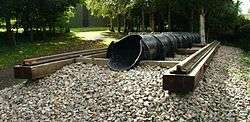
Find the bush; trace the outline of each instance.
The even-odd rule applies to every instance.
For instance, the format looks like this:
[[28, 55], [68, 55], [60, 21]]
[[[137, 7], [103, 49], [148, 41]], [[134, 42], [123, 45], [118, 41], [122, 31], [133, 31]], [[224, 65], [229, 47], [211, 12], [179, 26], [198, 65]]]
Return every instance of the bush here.
[[245, 50], [248, 51], [250, 51], [250, 24], [246, 24], [248, 25], [245, 25], [241, 27], [240, 28], [237, 34], [236, 33], [237, 38], [239, 41], [239, 46]]

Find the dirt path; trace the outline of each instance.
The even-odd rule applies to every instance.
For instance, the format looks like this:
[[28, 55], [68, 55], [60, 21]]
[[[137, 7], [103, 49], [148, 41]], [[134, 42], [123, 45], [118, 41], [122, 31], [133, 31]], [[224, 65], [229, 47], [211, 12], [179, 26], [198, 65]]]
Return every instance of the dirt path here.
[[95, 31], [91, 32], [74, 32], [76, 36], [81, 38], [85, 40], [103, 40], [102, 44], [103, 43], [105, 44], [108, 45], [113, 41], [115, 41], [122, 37], [123, 35], [115, 33], [114, 33], [107, 31]]

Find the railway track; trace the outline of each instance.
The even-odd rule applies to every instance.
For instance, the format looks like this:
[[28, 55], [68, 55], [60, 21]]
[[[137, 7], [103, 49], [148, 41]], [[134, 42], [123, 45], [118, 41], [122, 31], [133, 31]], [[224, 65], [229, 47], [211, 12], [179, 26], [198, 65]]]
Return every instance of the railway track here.
[[[197, 84], [203, 77], [206, 68], [219, 47], [220, 43], [216, 41], [211, 43], [204, 46], [198, 44], [194, 44], [192, 49], [178, 49], [176, 53], [186, 55], [191, 55], [182, 61], [162, 61], [144, 60], [139, 63], [141, 65], [155, 65], [166, 68], [171, 68], [167, 72], [163, 77], [163, 89], [172, 92], [186, 92], [193, 91], [197, 85]], [[14, 66], [14, 73], [16, 78], [33, 80], [45, 77], [55, 72], [60, 69], [66, 65], [70, 65], [70, 64], [78, 62], [88, 63], [105, 66], [109, 60], [105, 58], [107, 53], [107, 48], [102, 48], [100, 49], [86, 50], [73, 52], [54, 55], [37, 58], [28, 59], [24, 60], [22, 64]]]
[[163, 77], [163, 89], [168, 90], [171, 92], [186, 92], [193, 91], [196, 87], [198, 83], [203, 77], [206, 69], [213, 57], [219, 47], [220, 43], [216, 41], [215, 41], [211, 43], [202, 48], [198, 51], [187, 58], [169, 70], [168, 71]]
[[24, 60], [22, 64], [20, 65], [16, 65], [14, 68], [14, 72], [15, 78], [22, 79], [26, 79], [33, 80], [45, 77], [45, 76], [49, 75], [62, 68], [63, 66], [71, 64], [76, 62], [76, 60], [75, 59], [80, 57], [82, 56], [86, 56], [95, 54], [106, 53], [107, 49], [108, 48], [99, 48], [101, 49], [96, 49], [88, 50], [78, 51], [67, 53], [65, 53], [54, 55], [42, 57], [29, 59]]

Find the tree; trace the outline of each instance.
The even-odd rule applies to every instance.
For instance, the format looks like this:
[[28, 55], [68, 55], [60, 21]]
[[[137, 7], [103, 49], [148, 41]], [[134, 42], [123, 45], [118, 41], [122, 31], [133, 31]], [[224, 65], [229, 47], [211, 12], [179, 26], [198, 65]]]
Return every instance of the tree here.
[[108, 17], [110, 20], [110, 30], [113, 31], [114, 31], [114, 25], [113, 23], [115, 18], [126, 14], [129, 9], [129, 8], [132, 4], [131, 5], [131, 1], [125, 0], [87, 0], [86, 3], [88, 8], [92, 13], [92, 14], [97, 16]]
[[57, 27], [61, 28], [62, 26], [66, 26], [67, 28], [67, 33], [69, 30], [69, 25], [68, 27], [69, 20], [73, 15], [73, 7], [77, 5], [76, 4], [82, 3], [85, 1], [83, 0], [0, 0], [1, 4], [0, 5], [0, 19], [4, 19], [6, 24], [7, 36], [7, 37], [11, 39], [9, 35], [13, 37], [13, 35], [11, 31], [12, 29], [11, 19], [16, 20], [15, 27], [16, 29], [21, 28], [25, 29], [24, 30], [24, 35], [30, 36], [29, 37], [31, 41], [33, 40], [33, 36], [34, 30], [40, 30], [47, 31], [48, 27], [50, 31], [51, 32], [55, 33]]

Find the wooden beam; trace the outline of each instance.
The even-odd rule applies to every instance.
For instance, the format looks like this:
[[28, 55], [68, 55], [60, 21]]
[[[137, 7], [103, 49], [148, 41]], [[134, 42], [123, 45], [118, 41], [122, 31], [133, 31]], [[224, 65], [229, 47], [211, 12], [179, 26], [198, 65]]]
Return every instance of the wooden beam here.
[[[156, 61], [148, 60], [144, 60], [140, 62], [139, 65], [146, 66], [144, 65], [155, 66], [159, 66], [165, 68], [170, 68], [178, 64], [180, 62], [178, 61]], [[108, 59], [100, 58], [94, 58], [80, 57], [82, 58], [78, 58], [77, 57], [76, 62], [80, 62], [88, 64], [88, 63], [96, 65], [105, 66], [107, 65]]]
[[18, 65], [14, 67], [14, 74], [15, 78], [20, 79], [28, 79], [32, 80], [42, 78], [51, 74], [55, 72], [65, 66], [70, 64], [75, 63], [75, 59], [65, 59], [67, 60], [63, 60], [47, 63], [34, 66], [26, 66]]
[[177, 68], [177, 66], [174, 67], [167, 71], [167, 72], [163, 77], [163, 88], [164, 90], [168, 90], [171, 92], [189, 92], [194, 90], [200, 80], [203, 78], [205, 71], [206, 68], [210, 62], [212, 58], [216, 52], [219, 46], [219, 44], [217, 44], [203, 59], [189, 74], [173, 74], [172, 72], [176, 70]]
[[106, 52], [107, 48], [102, 48], [98, 49], [94, 49], [88, 50], [78, 51], [66, 53], [59, 54], [48, 56], [41, 57], [29, 59], [27, 59], [23, 61], [23, 65], [30, 66], [40, 64], [56, 61], [68, 59], [77, 57], [82, 56], [93, 54], [99, 53]]
[[201, 47], [201, 48], [207, 45], [205, 44], [206, 45], [202, 44], [195, 43], [191, 45], [193, 46], [191, 47]]
[[154, 66], [159, 66], [163, 68], [169, 68], [173, 67], [179, 63], [181, 61], [155, 61], [149, 60], [151, 61], [147, 60], [143, 60], [145, 61], [141, 61], [140, 64], [140, 65], [144, 65], [145, 67], [145, 65]]
[[107, 52], [102, 52], [104, 53], [100, 53], [87, 56], [83, 56], [86, 58], [106, 58]]
[[179, 48], [181, 49], [177, 49], [176, 53], [182, 55], [188, 55], [192, 54], [196, 52], [200, 49], [202, 48], [195, 48], [187, 49]]
[[82, 58], [78, 58], [77, 57], [76, 62], [81, 62], [87, 64], [92, 64], [102, 66], [106, 66], [108, 61], [108, 59], [100, 58], [92, 58], [80, 57]]

